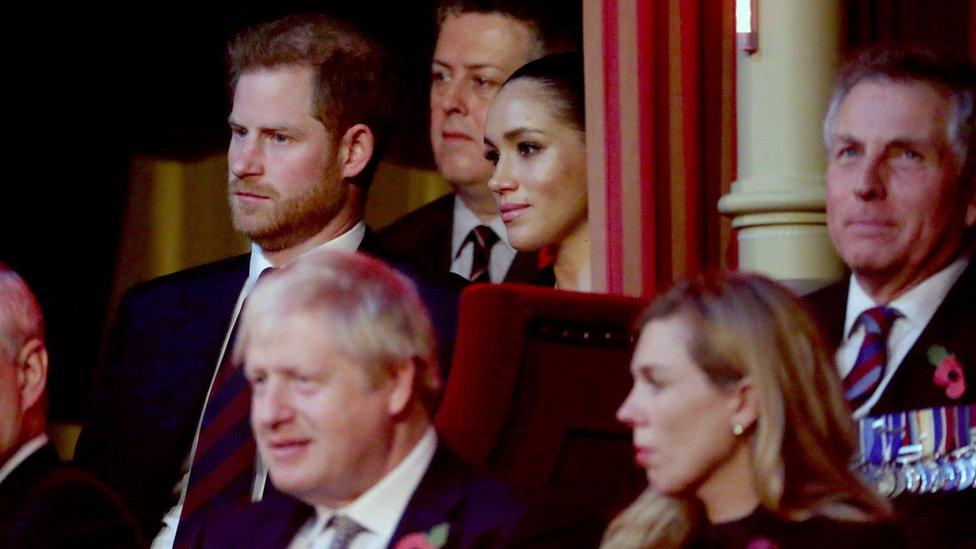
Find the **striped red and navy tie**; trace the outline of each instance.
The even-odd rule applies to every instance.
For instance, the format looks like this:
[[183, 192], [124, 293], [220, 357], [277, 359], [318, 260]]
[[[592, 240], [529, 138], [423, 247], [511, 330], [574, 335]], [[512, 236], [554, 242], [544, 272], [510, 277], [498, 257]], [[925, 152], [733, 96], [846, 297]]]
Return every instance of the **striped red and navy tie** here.
[[864, 327], [864, 338], [854, 365], [843, 381], [844, 395], [854, 410], [858, 409], [874, 392], [883, 379], [887, 364], [887, 341], [890, 330], [895, 320], [901, 315], [896, 309], [880, 306], [866, 310], [858, 317], [857, 322]]
[[[232, 352], [240, 322], [240, 316], [235, 321], [208, 397], [191, 466], [174, 546], [179, 547], [188, 541], [188, 536], [197, 529], [208, 508], [219, 505], [241, 505], [250, 501], [255, 474], [256, 446], [250, 423], [251, 390], [240, 365], [233, 362]], [[259, 281], [273, 270], [266, 269], [259, 277]]]
[[491, 282], [489, 270], [490, 266], [491, 250], [495, 243], [499, 241], [499, 236], [489, 226], [483, 225], [477, 225], [469, 234], [466, 240], [472, 241], [473, 247], [472, 266], [469, 280], [473, 282]]

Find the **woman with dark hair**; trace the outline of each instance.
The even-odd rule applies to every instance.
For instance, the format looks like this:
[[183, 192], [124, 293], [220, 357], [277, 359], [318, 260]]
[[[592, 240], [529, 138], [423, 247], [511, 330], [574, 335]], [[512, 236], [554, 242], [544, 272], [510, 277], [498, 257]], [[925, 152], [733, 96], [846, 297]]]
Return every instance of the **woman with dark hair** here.
[[588, 235], [587, 190], [582, 58], [578, 53], [562, 53], [541, 58], [524, 65], [511, 76], [496, 95], [487, 115], [485, 138], [486, 157], [496, 166], [488, 187], [496, 194], [510, 244], [519, 251], [532, 251], [545, 248], [553, 259], [552, 271], [545, 283], [564, 289], [586, 291], [590, 289], [590, 256]]
[[887, 502], [864, 482], [852, 468], [856, 442], [851, 415], [842, 396], [830, 351], [797, 300], [783, 287], [758, 275], [731, 274], [682, 282], [654, 302], [640, 320], [641, 331], [631, 367], [635, 384], [616, 415], [633, 430], [636, 462], [646, 469], [649, 486], [645, 492], [609, 526], [602, 546], [609, 548], [664, 547], [898, 547], [903, 541], [890, 521]]

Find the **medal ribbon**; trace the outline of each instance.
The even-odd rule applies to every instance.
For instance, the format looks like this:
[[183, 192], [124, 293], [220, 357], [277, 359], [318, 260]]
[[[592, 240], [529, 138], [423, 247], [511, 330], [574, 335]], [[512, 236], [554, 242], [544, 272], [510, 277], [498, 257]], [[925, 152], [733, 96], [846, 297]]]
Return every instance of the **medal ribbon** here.
[[896, 457], [907, 455], [923, 457], [939, 457], [948, 455], [955, 450], [973, 445], [976, 436], [976, 403], [966, 405], [947, 407], [935, 407], [862, 418], [859, 423], [863, 462], [877, 465], [894, 462]]

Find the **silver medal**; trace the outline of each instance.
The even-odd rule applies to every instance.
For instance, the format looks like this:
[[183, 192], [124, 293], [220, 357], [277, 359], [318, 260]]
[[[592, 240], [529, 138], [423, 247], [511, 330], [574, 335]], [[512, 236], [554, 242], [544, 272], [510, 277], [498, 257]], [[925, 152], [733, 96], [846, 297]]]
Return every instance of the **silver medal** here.
[[893, 464], [890, 466], [895, 481], [894, 488], [890, 497], [892, 499], [896, 498], [906, 490], [906, 480], [901, 470], [901, 468]]
[[973, 484], [974, 478], [976, 478], [976, 474], [971, 466], [968, 459], [964, 456], [958, 456], [953, 461], [954, 468], [958, 479], [956, 490], [961, 491], [970, 488]]
[[886, 498], [892, 497], [896, 488], [896, 484], [895, 475], [891, 468], [887, 466], [877, 467], [875, 471], [875, 485], [880, 494]]
[[945, 457], [939, 462], [940, 474], [942, 481], [941, 491], [946, 492], [957, 490], [959, 479], [954, 464], [954, 460], [950, 457]]
[[902, 471], [905, 481], [905, 489], [909, 492], [918, 494], [921, 480], [919, 473], [915, 469], [913, 463], [907, 463], [902, 467]]

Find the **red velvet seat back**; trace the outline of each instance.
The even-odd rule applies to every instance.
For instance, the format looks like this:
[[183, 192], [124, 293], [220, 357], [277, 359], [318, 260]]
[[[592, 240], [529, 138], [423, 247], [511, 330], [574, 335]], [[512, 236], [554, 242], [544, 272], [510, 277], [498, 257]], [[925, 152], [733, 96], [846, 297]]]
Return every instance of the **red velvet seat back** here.
[[532, 495], [588, 502], [607, 520], [634, 498], [646, 484], [644, 472], [634, 466], [630, 430], [614, 418], [631, 385], [629, 363], [633, 347], [631, 327], [635, 318], [648, 302], [630, 297], [574, 293], [521, 285], [476, 285], [464, 291], [451, 376], [435, 423], [447, 444], [463, 457], [511, 481]]

